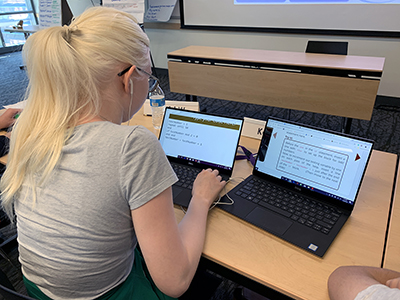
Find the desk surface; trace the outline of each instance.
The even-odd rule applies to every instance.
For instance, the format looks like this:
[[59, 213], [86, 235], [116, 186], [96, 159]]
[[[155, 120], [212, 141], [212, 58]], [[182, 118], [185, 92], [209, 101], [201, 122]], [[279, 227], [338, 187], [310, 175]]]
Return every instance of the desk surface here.
[[[342, 265], [367, 265], [380, 267], [385, 240], [385, 236], [397, 155], [378, 151], [373, 152], [353, 213], [323, 258], [319, 258], [296, 247], [225, 212], [217, 208], [210, 212], [205, 246], [203, 254], [206, 258], [255, 281], [296, 299], [305, 299], [328, 300], [327, 280], [332, 271]], [[245, 177], [251, 173], [252, 167], [247, 161], [237, 161], [234, 169], [233, 178]], [[130, 125], [142, 124], [155, 133], [159, 132], [151, 128], [151, 118], [138, 113], [132, 120]], [[259, 141], [250, 138], [242, 137], [240, 143], [253, 152], [257, 151]], [[177, 208], [175, 212], [179, 221], [183, 216], [182, 211]], [[232, 183], [227, 188], [233, 188]]]
[[[217, 208], [213, 209], [209, 214], [206, 241], [203, 255], [212, 261], [255, 281], [291, 297], [295, 299], [320, 300], [328, 300], [327, 280], [332, 271], [342, 265], [366, 265], [380, 267], [385, 240], [385, 236], [397, 156], [393, 154], [377, 151], [373, 151], [371, 158], [353, 213], [323, 258], [319, 258], [237, 218]], [[234, 181], [251, 173], [252, 167], [247, 161], [236, 161], [233, 175]], [[140, 110], [132, 119], [128, 125], [143, 125], [157, 135], [159, 131], [152, 128], [151, 117], [144, 116]], [[251, 151], [256, 152], [260, 140], [242, 137], [240, 143]], [[175, 214], [179, 221], [183, 216], [181, 209], [175, 208]], [[228, 184], [228, 191], [234, 185]]]
[[400, 181], [399, 174], [400, 170], [398, 169], [394, 198], [392, 208], [390, 219], [389, 233], [387, 242], [385, 258], [383, 267], [395, 270], [400, 272]]
[[263, 50], [213, 47], [199, 46], [191, 46], [168, 53], [168, 58], [200, 58], [208, 60], [232, 61], [232, 63], [239, 61], [243, 62], [292, 66], [311, 67], [359, 71], [378, 73], [382, 73], [384, 64], [385, 58], [381, 57], [354, 56], [348, 55], [335, 55], [319, 54], [298, 52], [276, 51]]

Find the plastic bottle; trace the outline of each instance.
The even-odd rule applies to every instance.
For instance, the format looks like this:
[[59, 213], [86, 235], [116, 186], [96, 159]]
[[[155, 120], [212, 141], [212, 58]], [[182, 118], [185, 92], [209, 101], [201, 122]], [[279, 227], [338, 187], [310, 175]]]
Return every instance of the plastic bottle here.
[[163, 116], [165, 109], [165, 96], [163, 91], [159, 85], [155, 88], [155, 90], [149, 93], [150, 103], [150, 104], [152, 111], [152, 120], [153, 126], [156, 130], [157, 129], [161, 128], [161, 121], [162, 123]]

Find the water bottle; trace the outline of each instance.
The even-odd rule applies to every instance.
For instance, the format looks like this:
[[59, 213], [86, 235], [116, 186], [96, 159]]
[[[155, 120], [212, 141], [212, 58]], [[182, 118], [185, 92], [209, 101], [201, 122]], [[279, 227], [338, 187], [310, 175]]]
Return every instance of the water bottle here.
[[150, 103], [150, 104], [152, 111], [152, 119], [153, 127], [156, 129], [160, 129], [163, 116], [165, 109], [165, 96], [163, 91], [159, 85], [155, 88], [155, 90], [149, 93]]

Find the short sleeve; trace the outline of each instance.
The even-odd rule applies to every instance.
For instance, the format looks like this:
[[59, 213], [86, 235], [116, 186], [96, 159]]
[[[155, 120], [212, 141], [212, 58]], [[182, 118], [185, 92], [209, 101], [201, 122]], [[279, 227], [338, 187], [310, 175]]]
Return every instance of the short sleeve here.
[[155, 135], [142, 126], [136, 126], [127, 137], [122, 149], [121, 162], [121, 183], [122, 191], [129, 204], [130, 209], [133, 210], [143, 205], [158, 195], [173, 184], [178, 180], [160, 144]]
[[370, 286], [364, 290], [359, 293], [358, 294], [354, 300], [396, 300], [400, 299], [400, 290], [396, 288], [389, 288], [388, 286], [381, 284], [376, 284], [371, 286]]

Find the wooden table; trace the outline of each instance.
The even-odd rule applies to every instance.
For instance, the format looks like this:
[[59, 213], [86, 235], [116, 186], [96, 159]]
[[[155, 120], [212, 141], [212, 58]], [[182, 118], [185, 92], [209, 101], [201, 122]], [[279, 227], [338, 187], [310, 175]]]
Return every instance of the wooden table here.
[[190, 46], [185, 48], [168, 53], [168, 64], [170, 87], [172, 92], [271, 106], [360, 119], [370, 120], [372, 113], [383, 69], [385, 59], [379, 57], [349, 56], [277, 51], [194, 46]]
[[[322, 259], [288, 243], [225, 212], [218, 208], [214, 208], [209, 214], [206, 240], [203, 255], [206, 259], [235, 273], [250, 281], [296, 299], [319, 300], [328, 300], [327, 280], [332, 271], [342, 265], [366, 265], [380, 267], [385, 243], [385, 236], [395, 173], [397, 155], [378, 151], [373, 151], [353, 213]], [[237, 161], [234, 168], [233, 178], [236, 183], [251, 173], [253, 167], [246, 161]], [[152, 128], [151, 117], [143, 116], [141, 109], [132, 119], [128, 125], [143, 125], [158, 136], [159, 131]], [[260, 141], [242, 136], [240, 143], [252, 152], [256, 152]], [[175, 214], [178, 220], [183, 219], [183, 211], [176, 207]], [[234, 182], [228, 184], [228, 190], [234, 187]]]
[[[209, 215], [206, 241], [203, 256], [211, 261], [251, 280], [295, 299], [305, 299], [328, 300], [327, 280], [332, 271], [342, 265], [366, 265], [380, 267], [385, 243], [385, 235], [395, 173], [397, 155], [378, 151], [373, 151], [353, 213], [322, 259], [298, 248], [217, 208], [212, 210]], [[247, 161], [237, 161], [234, 168], [233, 178], [238, 182], [240, 177], [245, 177], [251, 173], [252, 167]], [[151, 119], [139, 113], [131, 120], [130, 125], [140, 124], [145, 126], [157, 135], [159, 131], [152, 128]], [[252, 152], [256, 152], [260, 141], [242, 136], [240, 143]], [[175, 211], [178, 221], [183, 217], [183, 212], [177, 207]], [[228, 189], [232, 188], [235, 184], [229, 184]]]
[[386, 247], [386, 251], [384, 260], [383, 267], [395, 270], [400, 272], [400, 187], [399, 168], [398, 171], [392, 208], [389, 220], [390, 224], [389, 225], [388, 237]]

